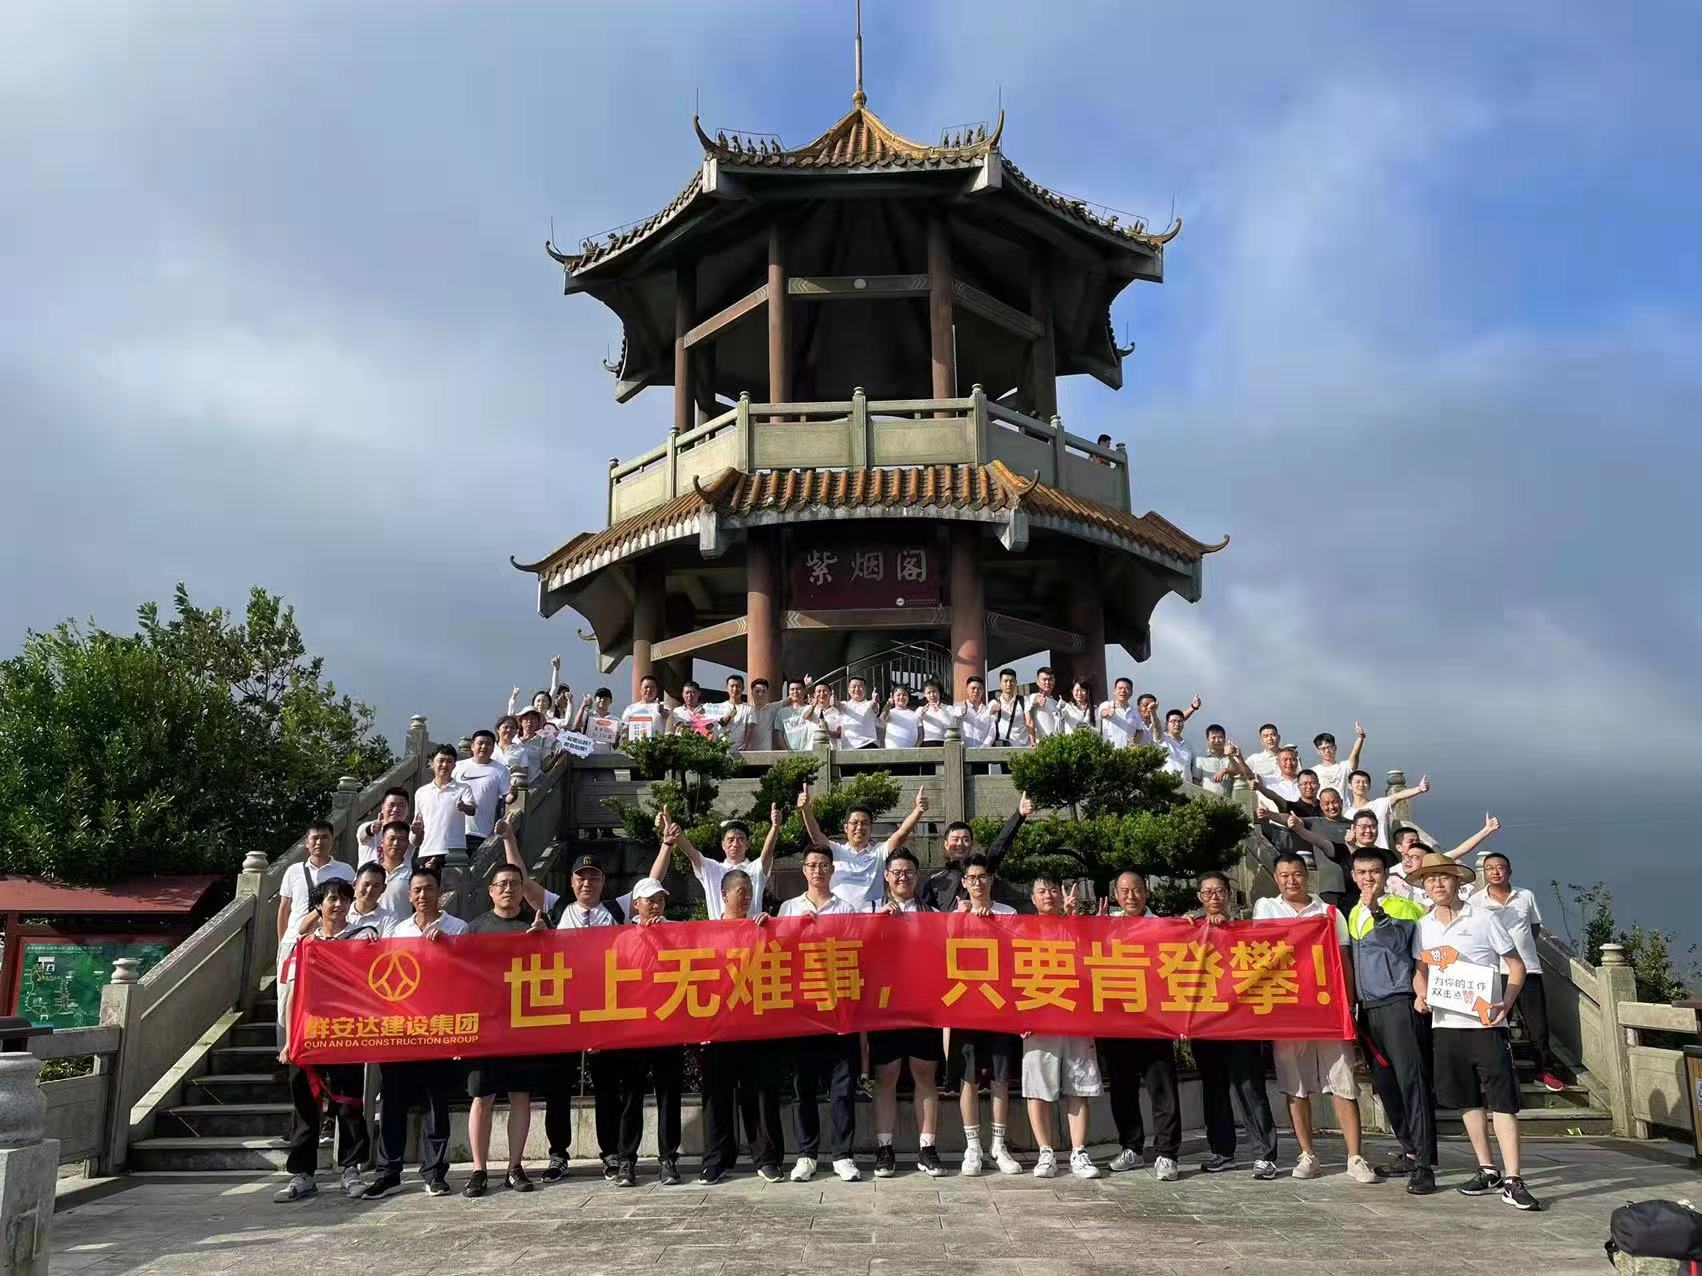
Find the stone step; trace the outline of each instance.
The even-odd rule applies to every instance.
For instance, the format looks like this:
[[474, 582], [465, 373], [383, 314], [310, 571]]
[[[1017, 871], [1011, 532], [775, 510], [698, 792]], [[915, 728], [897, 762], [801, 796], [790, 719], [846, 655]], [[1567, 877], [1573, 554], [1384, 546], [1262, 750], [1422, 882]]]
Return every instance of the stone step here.
[[[1519, 1114], [1521, 1132], [1524, 1137], [1538, 1138], [1576, 1136], [1603, 1136], [1612, 1134], [1612, 1116], [1606, 1110], [1590, 1108], [1525, 1107]], [[1458, 1135], [1464, 1132], [1463, 1122], [1457, 1111], [1439, 1110], [1437, 1114], [1437, 1130], [1439, 1135]]]
[[278, 1042], [278, 1033], [276, 1025], [270, 1021], [256, 1023], [248, 1022], [239, 1023], [231, 1028], [228, 1038], [223, 1044], [237, 1046], [271, 1046], [275, 1052]]
[[[287, 1149], [283, 1138], [225, 1136], [221, 1137], [156, 1137], [132, 1142], [129, 1151], [129, 1165], [134, 1170], [144, 1172], [172, 1171], [250, 1170], [255, 1171], [283, 1170], [287, 1159]], [[321, 1167], [329, 1163], [330, 1148], [319, 1148]]]
[[246, 1024], [263, 1022], [275, 1024], [277, 1020], [277, 1002], [273, 997], [255, 1002], [248, 1012], [244, 1016], [242, 1022]]
[[1521, 1104], [1527, 1108], [1566, 1109], [1570, 1110], [1593, 1109], [1597, 1106], [1594, 1097], [1586, 1087], [1570, 1083], [1560, 1092], [1551, 1091], [1533, 1080], [1521, 1080]]
[[285, 1138], [290, 1125], [293, 1106], [286, 1102], [264, 1102], [219, 1104], [203, 1102], [171, 1107], [162, 1113], [156, 1125], [156, 1133], [162, 1137], [193, 1138], [210, 1137]]
[[277, 1064], [278, 1048], [276, 1044], [256, 1045], [230, 1045], [216, 1047], [208, 1053], [209, 1071], [215, 1074], [252, 1073], [268, 1070]]
[[189, 1104], [289, 1103], [288, 1085], [268, 1071], [261, 1072], [213, 1074], [190, 1079], [184, 1094]]

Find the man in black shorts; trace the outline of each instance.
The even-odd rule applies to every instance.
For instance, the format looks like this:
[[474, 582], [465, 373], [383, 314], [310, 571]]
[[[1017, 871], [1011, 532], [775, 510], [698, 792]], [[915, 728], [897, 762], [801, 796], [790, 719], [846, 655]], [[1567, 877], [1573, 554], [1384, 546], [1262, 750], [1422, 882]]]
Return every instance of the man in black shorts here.
[[[943, 1061], [942, 1030], [925, 1027], [870, 1032], [868, 1053], [877, 1078], [874, 1112], [877, 1133], [876, 1178], [892, 1177], [897, 1169], [893, 1142], [898, 1112], [897, 1085], [907, 1059], [914, 1089], [914, 1106], [919, 1138], [918, 1169], [934, 1178], [943, 1173], [936, 1146], [939, 1105], [937, 1078], [939, 1065]], [[917, 895], [919, 862], [912, 852], [901, 848], [888, 856], [885, 869], [886, 899], [873, 911], [899, 917], [933, 911]]]
[[[485, 1195], [488, 1189], [487, 1163], [497, 1094], [508, 1094], [508, 1167], [505, 1180], [511, 1191], [530, 1192], [534, 1187], [523, 1168], [522, 1159], [531, 1119], [531, 1095], [544, 1089], [543, 1058], [478, 1058], [471, 1061], [466, 1090], [471, 1101], [468, 1128], [474, 1167], [462, 1194], [471, 1199]], [[505, 862], [494, 871], [488, 888], [493, 907], [468, 924], [468, 934], [525, 932], [531, 925], [535, 916], [523, 899], [524, 875], [520, 868]], [[512, 837], [505, 821], [497, 821], [498, 836]]]
[[[1420, 920], [1413, 940], [1413, 955], [1418, 959], [1415, 1010], [1432, 1015], [1436, 1104], [1459, 1110], [1479, 1168], [1477, 1174], [1457, 1191], [1471, 1197], [1499, 1193], [1505, 1202], [1528, 1212], [1542, 1208], [1525, 1186], [1520, 1173], [1519, 1086], [1512, 1059], [1507, 1017], [1516, 1002], [1527, 971], [1514, 943], [1495, 911], [1460, 900], [1460, 885], [1475, 878], [1475, 871], [1444, 855], [1431, 852], [1405, 876], [1425, 892], [1433, 906]], [[1457, 962], [1494, 970], [1487, 1007], [1480, 997], [1477, 1012], [1429, 1003], [1432, 983]], [[1497, 1173], [1489, 1145], [1487, 1112], [1491, 1113], [1505, 1173]]]
[[[1001, 1174], [1020, 1175], [1023, 1167], [1010, 1153], [1005, 1142], [1010, 1103], [1009, 1086], [1021, 1076], [1021, 1040], [1016, 1034], [961, 1029], [951, 1034], [952, 1049], [960, 1058], [963, 1081], [959, 1101], [966, 1143], [961, 1173], [970, 1177], [981, 1175], [984, 1163], [980, 1134], [979, 1084], [985, 1080], [989, 1085], [992, 1126], [991, 1156]], [[976, 854], [964, 861], [961, 880], [968, 894], [966, 911], [978, 916], [1011, 915], [1016, 910], [993, 899], [994, 868], [987, 856]]]

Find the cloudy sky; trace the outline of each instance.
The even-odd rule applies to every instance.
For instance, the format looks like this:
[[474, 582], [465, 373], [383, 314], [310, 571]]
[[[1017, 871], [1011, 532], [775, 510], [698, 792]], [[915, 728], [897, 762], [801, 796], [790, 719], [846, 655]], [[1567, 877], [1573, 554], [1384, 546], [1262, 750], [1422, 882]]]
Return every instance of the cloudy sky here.
[[[1693, 62], [1702, 24], [1685, 4], [1433, 4], [1415, 7], [1075, 4], [866, 2], [867, 85], [873, 109], [915, 138], [1008, 109], [1004, 150], [1039, 181], [1164, 223], [1173, 207], [1187, 218], [1161, 286], [1126, 292], [1115, 324], [1137, 342], [1124, 391], [1068, 384], [1061, 406], [1071, 428], [1128, 442], [1136, 502], [1232, 548], [1210, 560], [1203, 603], [1164, 602], [1141, 683], [1173, 702], [1195, 692], [1242, 739], [1269, 716], [1297, 739], [1366, 722], [1371, 766], [1434, 779], [1417, 817], [1442, 838], [1461, 838], [1491, 809], [1525, 885], [1607, 879], [1643, 918], [1698, 936], [1687, 736], [1702, 706], [1699, 504], [1690, 489], [1702, 463], [1702, 113]], [[670, 416], [666, 389], [617, 407], [599, 358], [619, 340], [613, 318], [587, 298], [566, 299], [541, 246], [552, 225], [565, 244], [654, 211], [699, 159], [689, 118], [807, 141], [849, 105], [849, 3], [70, 5], [16, 0], [0, 8], [0, 418], [16, 462], [0, 471], [13, 533], [0, 565], [0, 651], [68, 614], [119, 627], [182, 579], [200, 601], [239, 604], [253, 582], [285, 594], [341, 687], [372, 701], [392, 735], [414, 711], [458, 737], [562, 653], [576, 684], [592, 675], [571, 614], [539, 620], [532, 581], [509, 568], [601, 523], [607, 458], [651, 447]]]

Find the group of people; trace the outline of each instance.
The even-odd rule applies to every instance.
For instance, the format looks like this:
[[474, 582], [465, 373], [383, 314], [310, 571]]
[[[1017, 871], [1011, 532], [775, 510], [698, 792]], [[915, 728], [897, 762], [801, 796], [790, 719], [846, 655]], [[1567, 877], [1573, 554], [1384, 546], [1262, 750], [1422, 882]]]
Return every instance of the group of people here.
[[[1264, 741], [1277, 769], [1220, 750], [1226, 769], [1251, 771], [1268, 808], [1277, 896], [1256, 903], [1253, 920], [1332, 915], [1358, 1013], [1360, 1041], [1275, 1041], [1276, 1070], [1299, 1152], [1291, 1174], [1304, 1180], [1321, 1172], [1310, 1120], [1313, 1095], [1329, 1094], [1347, 1143], [1347, 1175], [1361, 1183], [1402, 1175], [1415, 1196], [1436, 1191], [1435, 1108], [1459, 1109], [1480, 1170], [1457, 1190], [1538, 1209], [1519, 1172], [1518, 1091], [1506, 1022], [1517, 1006], [1534, 1041], [1544, 1031], [1535, 899], [1513, 887], [1507, 856], [1485, 856], [1483, 886], [1461, 861], [1496, 829], [1495, 821], [1447, 854], [1428, 848], [1408, 826], [1394, 829], [1395, 850], [1380, 844], [1385, 810], [1363, 801], [1340, 844], [1314, 826], [1291, 759], [1279, 738]], [[1020, 1089], [1038, 1152], [1031, 1173], [1089, 1178], [1148, 1165], [1139, 1090], [1145, 1086], [1153, 1112], [1151, 1172], [1162, 1182], [1180, 1178], [1181, 1129], [1175, 1056], [1170, 1040], [1080, 1038], [977, 1031], [902, 1029], [867, 1034], [867, 1061], [875, 1076], [876, 1178], [894, 1175], [899, 1076], [908, 1067], [913, 1084], [920, 1173], [944, 1173], [936, 1145], [942, 1080], [957, 1090], [966, 1145], [960, 1173], [1023, 1173], [1006, 1135], [1013, 1086]], [[761, 927], [782, 813], [773, 809], [767, 841], [753, 859], [750, 827], [734, 819], [723, 826], [719, 861], [703, 853], [664, 811], [652, 871], [628, 892], [610, 897], [597, 859], [583, 855], [571, 869], [571, 897], [559, 897], [530, 877], [505, 817], [491, 820], [508, 853], [489, 883], [490, 909], [468, 923], [443, 911], [429, 812], [476, 816], [481, 798], [387, 794], [379, 819], [361, 830], [363, 861], [355, 871], [331, 858], [331, 826], [309, 829], [306, 861], [290, 869], [279, 906], [280, 986], [288, 993], [291, 949], [302, 943], [381, 937], [451, 941], [464, 932], [666, 923], [668, 864], [679, 850], [704, 890], [710, 919], [743, 919]], [[448, 1194], [448, 1105], [459, 1091], [472, 1100], [473, 1170], [461, 1192], [475, 1198], [489, 1191], [488, 1155], [496, 1096], [509, 1097], [507, 1186], [522, 1193], [534, 1187], [522, 1163], [534, 1095], [546, 1099], [547, 1182], [568, 1174], [572, 1095], [582, 1061], [574, 1055], [462, 1063], [446, 1060], [381, 1065], [378, 1174], [368, 1182], [359, 1171], [369, 1151], [356, 1078], [328, 1075], [319, 1091], [295, 1068], [286, 1202], [314, 1194], [320, 1123], [328, 1103], [343, 1134], [339, 1155], [345, 1192], [370, 1200], [400, 1190], [407, 1111], [425, 1108], [421, 1169], [428, 1193]], [[863, 1176], [851, 1150], [862, 1043], [853, 1034], [711, 1045], [702, 1048], [705, 1148], [698, 1183], [718, 1184], [736, 1163], [742, 1117], [757, 1175], [770, 1182], [811, 1180], [824, 1158], [845, 1182]], [[873, 811], [854, 805], [836, 842], [817, 825], [806, 786], [797, 799], [809, 843], [802, 860], [804, 891], [780, 904], [779, 917], [882, 910], [898, 917], [956, 909], [985, 916], [1016, 911], [994, 897], [999, 865], [1032, 808], [1026, 796], [990, 846], [980, 851], [967, 823], [946, 828], [943, 865], [928, 874], [906, 844], [928, 807], [922, 792], [892, 834], [876, 840]], [[605, 1179], [634, 1186], [646, 1098], [657, 1101], [660, 1182], [678, 1184], [683, 1047], [587, 1051]], [[1278, 1149], [1260, 1042], [1200, 1040], [1191, 1043], [1202, 1087], [1208, 1147], [1204, 1173], [1236, 1169], [1236, 1119], [1246, 1131], [1255, 1179], [1276, 1178]], [[1427, 1004], [1427, 974], [1457, 959], [1499, 969], [1493, 1005], [1481, 1017]], [[1401, 1150], [1377, 1168], [1362, 1153], [1354, 1055], [1364, 1058]], [[1102, 1168], [1087, 1149], [1088, 1101], [1107, 1090], [1120, 1151]], [[1229, 879], [1211, 872], [1198, 881], [1197, 925], [1236, 921]], [[1029, 902], [1040, 915], [1076, 912], [1076, 897], [1045, 872], [1029, 883]], [[1152, 916], [1143, 875], [1125, 871], [1112, 883], [1117, 916]], [[794, 1163], [784, 1172], [780, 1081], [788, 1060], [795, 1076]], [[453, 757], [438, 754], [431, 789], [455, 786]], [[1324, 866], [1344, 871], [1354, 885], [1317, 889]], [[829, 1116], [825, 1153], [817, 1103], [826, 1094]], [[1053, 1106], [1062, 1104], [1067, 1145], [1058, 1137]], [[1491, 1128], [1502, 1157], [1498, 1171], [1489, 1144]], [[983, 1085], [991, 1130], [983, 1143]]]

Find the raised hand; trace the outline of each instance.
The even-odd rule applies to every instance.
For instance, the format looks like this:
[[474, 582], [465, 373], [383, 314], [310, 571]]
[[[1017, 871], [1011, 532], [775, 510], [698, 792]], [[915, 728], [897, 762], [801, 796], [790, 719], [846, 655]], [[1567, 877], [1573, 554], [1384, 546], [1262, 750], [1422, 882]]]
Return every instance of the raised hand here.
[[968, 913], [971, 911], [969, 899], [965, 898], [961, 898], [956, 901], [956, 911], [960, 913]]
[[1499, 830], [1500, 826], [1500, 822], [1498, 818], [1486, 813], [1484, 828], [1486, 832], [1492, 833]]
[[683, 831], [680, 825], [670, 821], [663, 830], [661, 841], [663, 846], [671, 848], [676, 844]]
[[1198, 711], [1202, 706], [1202, 700], [1200, 696], [1196, 695], [1192, 697], [1190, 704], [1191, 710]]
[[1232, 742], [1227, 742], [1224, 751], [1226, 757], [1236, 757], [1240, 756], [1240, 752], [1239, 746]]
[[1034, 803], [1024, 791], [1019, 797], [1018, 811], [1025, 819], [1032, 816], [1034, 809]]
[[1109, 720], [1113, 714], [1113, 707], [1109, 704], [1101, 705], [1099, 717], [1103, 720]]
[[513, 687], [510, 699], [517, 700], [522, 689], [517, 685]]
[[1097, 915], [1104, 917], [1109, 916], [1110, 900], [1110, 896], [1102, 896], [1098, 901]]
[[1365, 730], [1361, 724], [1356, 721], [1354, 729], [1356, 739], [1363, 742], [1367, 737]]
[[561, 663], [561, 657], [558, 655], [551, 656], [550, 665], [552, 671], [559, 671]]
[[783, 818], [778, 803], [771, 803], [771, 813], [770, 822], [772, 827], [779, 827], [783, 821]]
[[493, 826], [492, 832], [494, 836], [506, 838], [512, 831], [512, 825], [506, 815], [497, 819]]
[[1422, 776], [1417, 788], [1418, 793], [1422, 794], [1427, 793], [1430, 789], [1430, 782], [1427, 774]]
[[1299, 816], [1291, 810], [1287, 815], [1285, 823], [1289, 829], [1297, 830], [1303, 827], [1303, 822]]
[[657, 814], [654, 821], [654, 827], [659, 833], [665, 830], [668, 824], [672, 822], [668, 807], [664, 805]]
[[415, 841], [423, 839], [425, 832], [425, 823], [422, 816], [416, 815], [413, 820], [411, 826], [411, 834]]
[[1072, 881], [1066, 893], [1064, 904], [1064, 915], [1073, 916], [1078, 915], [1079, 911], [1078, 882]]
[[928, 801], [925, 792], [919, 787], [917, 791], [914, 808], [918, 814], [922, 814], [926, 812], [928, 808]]
[[796, 803], [798, 810], [804, 810], [810, 805], [810, 785], [806, 782], [801, 788]]

